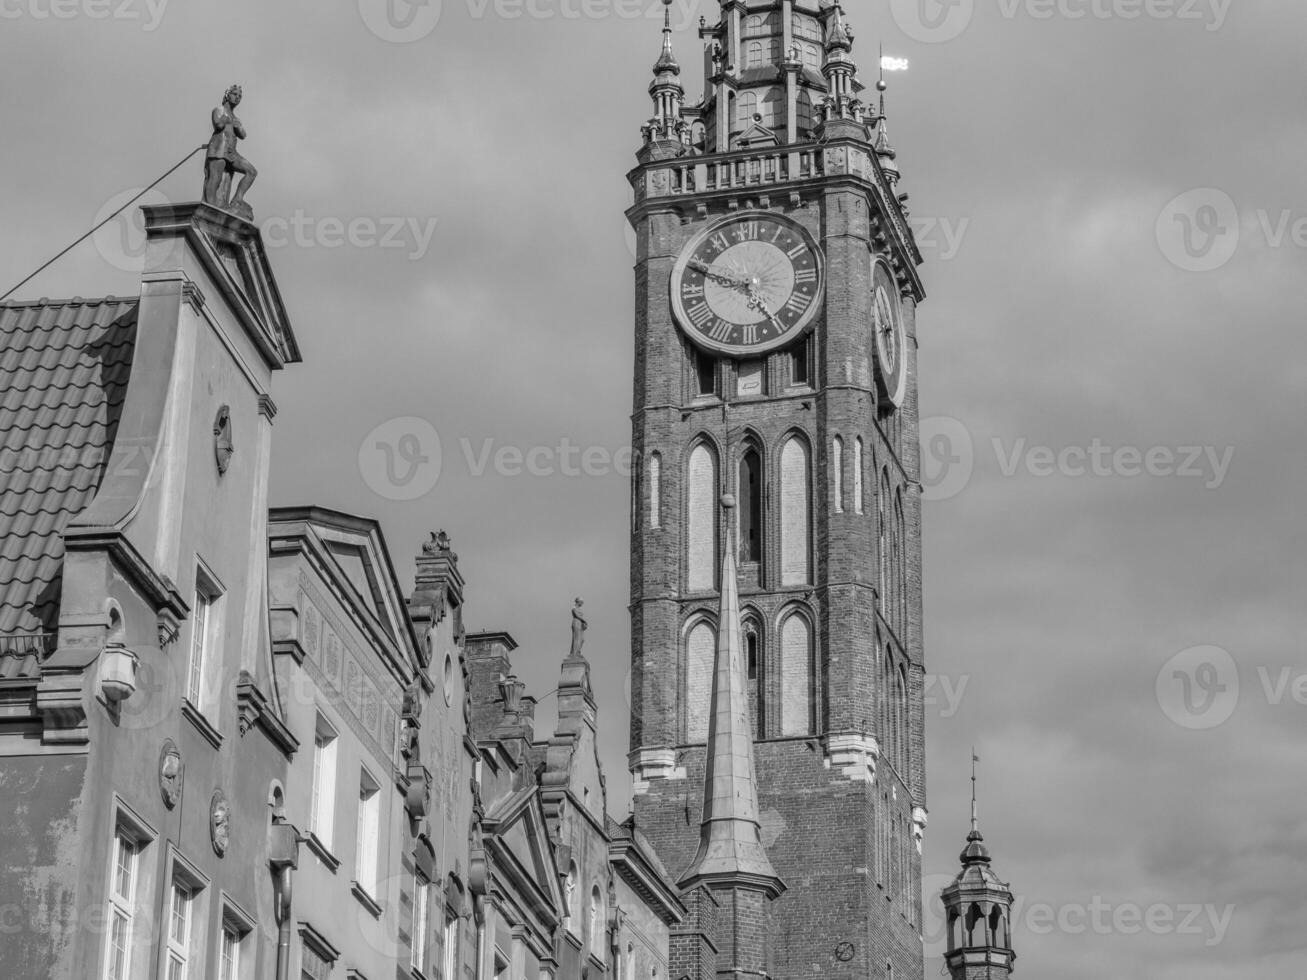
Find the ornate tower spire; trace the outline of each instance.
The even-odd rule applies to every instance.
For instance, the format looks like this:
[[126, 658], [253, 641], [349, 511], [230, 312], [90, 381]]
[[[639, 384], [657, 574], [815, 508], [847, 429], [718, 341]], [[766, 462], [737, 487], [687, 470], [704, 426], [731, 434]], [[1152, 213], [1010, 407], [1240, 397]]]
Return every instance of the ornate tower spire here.
[[945, 961], [951, 980], [1009, 980], [1016, 957], [1011, 947], [1010, 918], [1013, 896], [1007, 883], [1001, 881], [990, 867], [991, 857], [979, 829], [976, 796], [976, 764], [979, 760], [973, 752], [971, 826], [966, 845], [960, 856], [962, 869], [957, 878], [940, 893], [948, 920], [948, 936]]
[[827, 118], [854, 119], [858, 114], [856, 91], [858, 87], [855, 78], [857, 67], [851, 56], [852, 36], [843, 21], [841, 6], [837, 3], [833, 9], [833, 23], [828, 31], [822, 74], [826, 77], [829, 94], [825, 104]]
[[684, 89], [679, 79], [681, 69], [672, 50], [670, 18], [671, 0], [662, 0], [665, 6], [662, 49], [659, 57], [653, 67], [654, 79], [649, 88], [654, 108], [654, 115], [644, 128], [645, 143], [669, 141], [683, 142], [685, 128], [682, 118]]
[[879, 109], [877, 113], [877, 132], [875, 148], [880, 164], [891, 184], [896, 185], [900, 178], [900, 171], [896, 161], [897, 154], [888, 137], [885, 101], [885, 93], [888, 87], [884, 77], [883, 54], [880, 77], [876, 87], [879, 93]]

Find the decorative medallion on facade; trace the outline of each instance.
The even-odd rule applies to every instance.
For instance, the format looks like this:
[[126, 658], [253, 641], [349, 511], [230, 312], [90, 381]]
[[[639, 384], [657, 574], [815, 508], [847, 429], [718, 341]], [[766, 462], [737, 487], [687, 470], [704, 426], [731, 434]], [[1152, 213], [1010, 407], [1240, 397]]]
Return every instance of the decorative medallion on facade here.
[[165, 739], [159, 757], [158, 774], [160, 793], [165, 806], [170, 810], [174, 808], [178, 802], [182, 791], [184, 775], [184, 765], [180, 751], [172, 739]]
[[216, 789], [211, 797], [210, 810], [210, 831], [211, 843], [216, 854], [220, 857], [224, 856], [230, 843], [230, 831], [231, 809], [226, 797], [221, 789]]
[[229, 406], [223, 405], [218, 411], [214, 424], [215, 456], [219, 474], [223, 475], [227, 471], [234, 449], [230, 412]]

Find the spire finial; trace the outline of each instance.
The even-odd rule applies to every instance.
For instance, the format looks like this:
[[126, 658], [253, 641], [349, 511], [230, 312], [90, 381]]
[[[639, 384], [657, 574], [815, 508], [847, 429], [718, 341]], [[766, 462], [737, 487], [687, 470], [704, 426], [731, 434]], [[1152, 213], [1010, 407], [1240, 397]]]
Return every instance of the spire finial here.
[[655, 74], [665, 71], [670, 71], [674, 73], [679, 73], [679, 64], [675, 58], [672, 46], [672, 31], [670, 21], [670, 13], [672, 0], [663, 0], [664, 8], [664, 17], [662, 49], [658, 60], [654, 68]]
[[971, 810], [971, 829], [974, 834], [979, 834], [978, 821], [977, 792], [977, 765], [980, 761], [978, 756], [975, 752], [974, 746], [972, 746], [972, 762], [971, 781], [972, 787]]

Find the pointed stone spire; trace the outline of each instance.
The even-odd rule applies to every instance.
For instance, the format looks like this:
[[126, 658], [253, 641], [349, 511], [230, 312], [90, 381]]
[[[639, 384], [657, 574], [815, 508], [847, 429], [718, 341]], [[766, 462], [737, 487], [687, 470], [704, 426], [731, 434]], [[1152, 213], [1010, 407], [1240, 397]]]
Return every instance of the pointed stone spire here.
[[698, 852], [688, 871], [681, 877], [680, 887], [688, 889], [702, 883], [714, 887], [745, 887], [776, 898], [785, 887], [775, 872], [761, 842], [751, 724], [742, 658], [741, 627], [736, 566], [734, 496], [722, 497], [726, 530], [722, 565], [718, 634], [710, 712], [703, 808]]
[[876, 86], [879, 93], [879, 106], [877, 132], [875, 148], [881, 166], [892, 185], [897, 184], [900, 177], [900, 171], [896, 161], [897, 154], [888, 137], [885, 103], [885, 95], [888, 85], [884, 78], [882, 68], [882, 74]]
[[671, 0], [664, 0], [665, 9], [664, 14], [663, 41], [662, 51], [658, 60], [653, 68], [655, 76], [668, 72], [674, 75], [679, 75], [680, 67], [674, 55], [671, 42], [672, 32], [670, 24], [670, 18]]

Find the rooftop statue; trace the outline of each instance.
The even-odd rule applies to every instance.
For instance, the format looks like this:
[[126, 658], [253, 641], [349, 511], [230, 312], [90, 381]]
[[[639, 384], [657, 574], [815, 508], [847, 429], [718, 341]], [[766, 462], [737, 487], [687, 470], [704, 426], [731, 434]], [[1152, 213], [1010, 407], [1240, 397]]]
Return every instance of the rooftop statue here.
[[575, 600], [572, 612], [572, 638], [569, 658], [576, 658], [581, 656], [581, 651], [584, 641], [584, 632], [588, 627], [588, 623], [582, 611], [583, 601], [579, 596]]
[[[253, 212], [245, 200], [246, 193], [257, 177], [257, 169], [240, 154], [237, 148], [238, 141], [246, 137], [246, 130], [234, 111], [242, 99], [242, 88], [234, 84], [225, 92], [222, 104], [213, 110], [212, 117], [213, 134], [207, 148], [203, 202], [236, 215], [248, 221], [253, 221]], [[233, 195], [231, 189], [233, 173], [241, 175], [241, 179]]]

